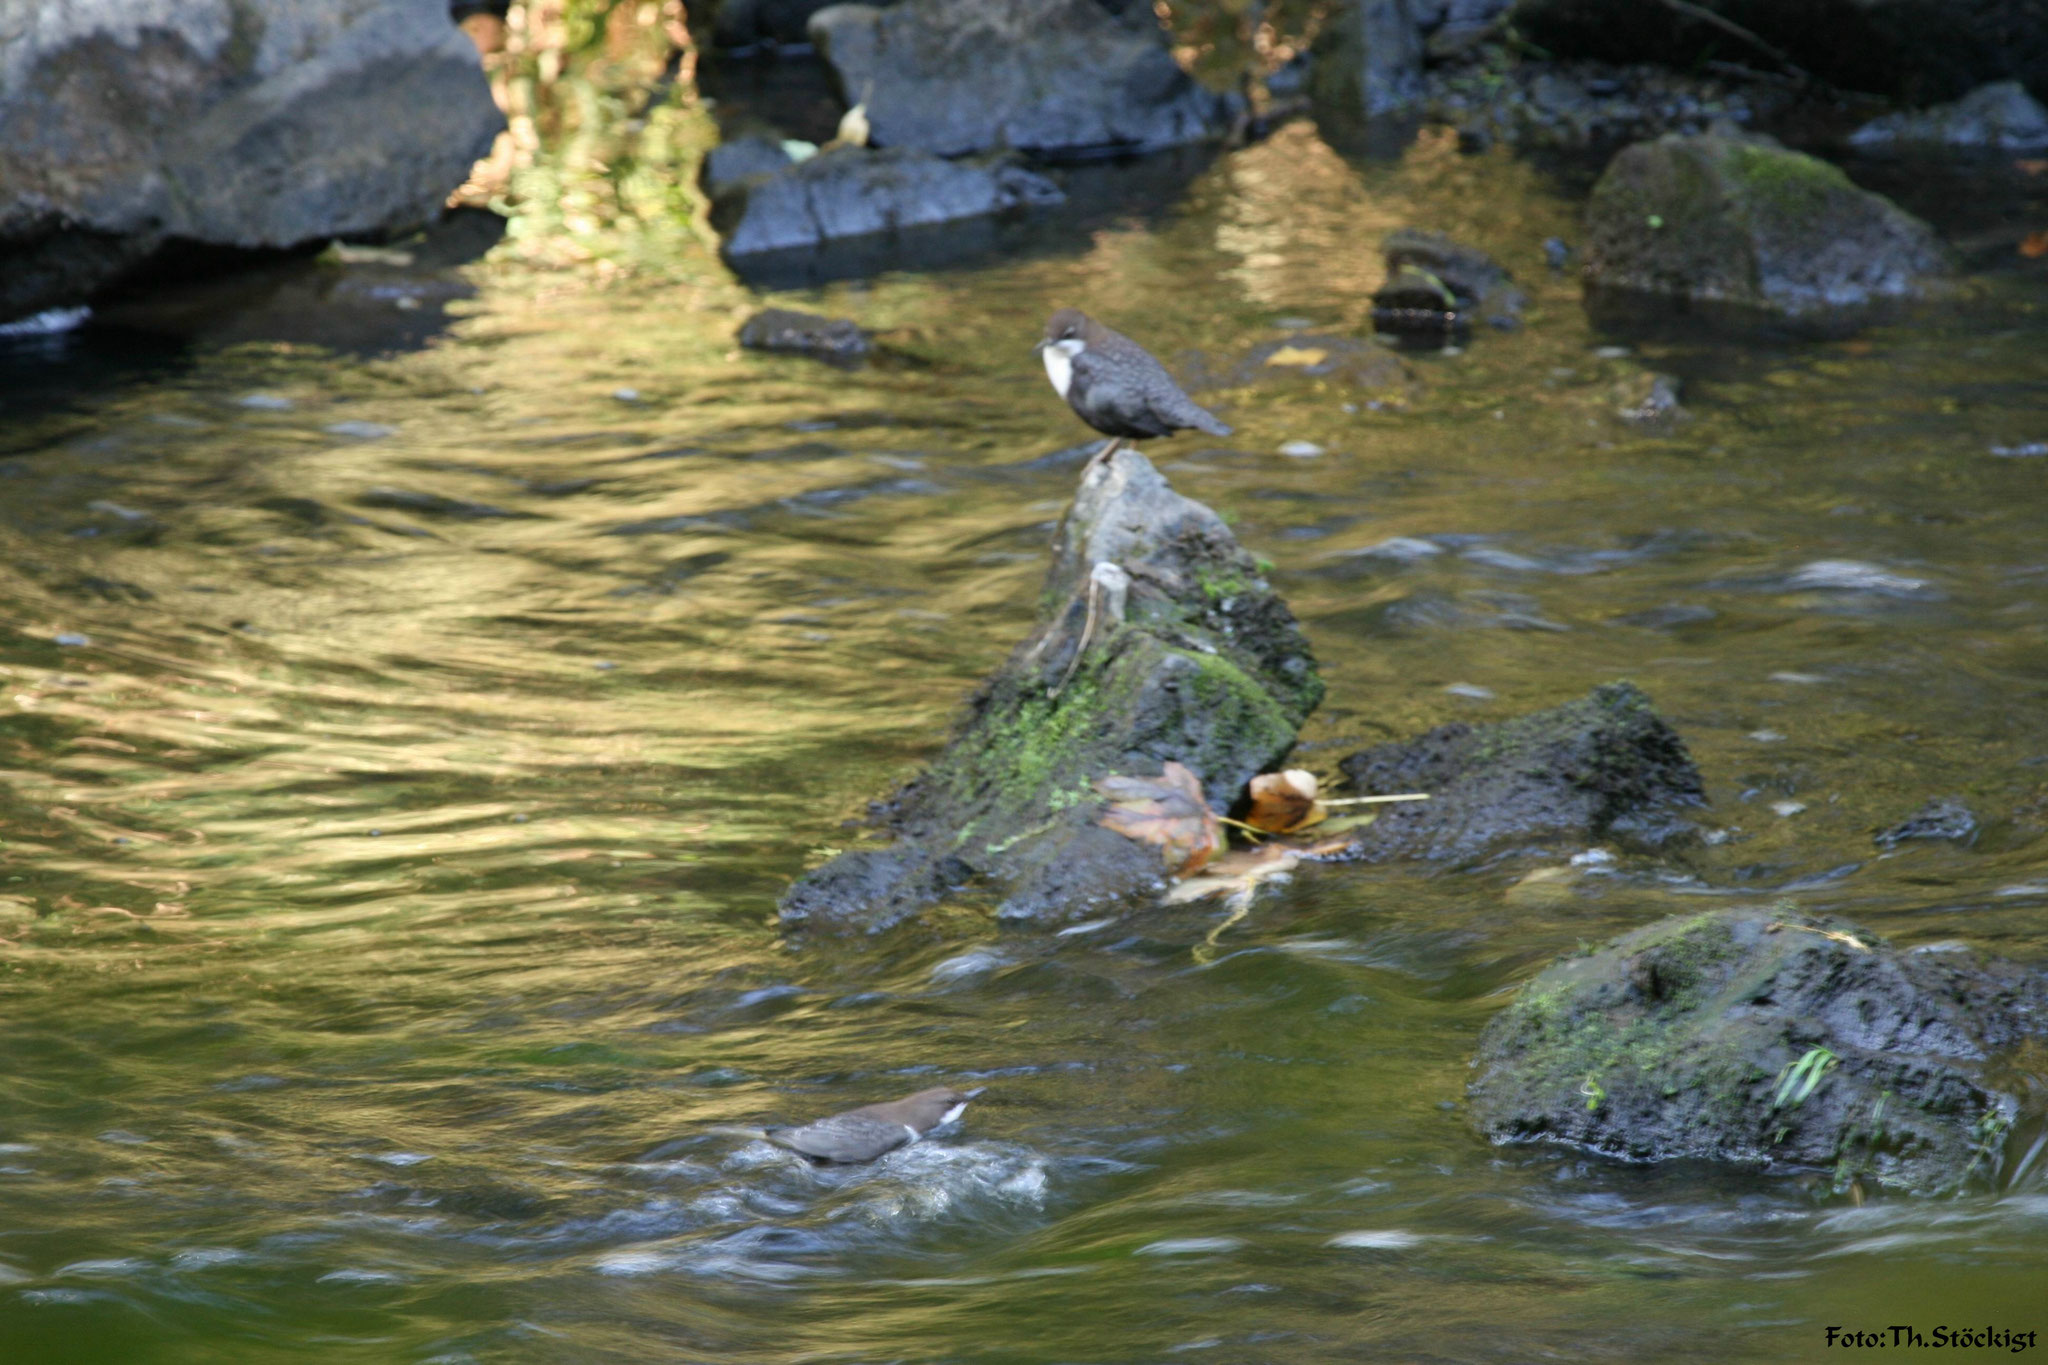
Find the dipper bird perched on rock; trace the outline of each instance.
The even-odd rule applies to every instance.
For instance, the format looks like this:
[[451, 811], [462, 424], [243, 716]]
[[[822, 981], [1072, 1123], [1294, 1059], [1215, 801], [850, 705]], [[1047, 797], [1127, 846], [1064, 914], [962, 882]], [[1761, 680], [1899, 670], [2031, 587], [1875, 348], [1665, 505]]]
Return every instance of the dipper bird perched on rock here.
[[1108, 459], [1123, 442], [1165, 436], [1183, 429], [1196, 429], [1220, 436], [1230, 435], [1232, 430], [1189, 398], [1155, 358], [1129, 338], [1069, 307], [1053, 314], [1037, 346], [1054, 389], [1086, 424], [1113, 439], [1089, 461], [1087, 469]]
[[800, 1127], [777, 1127], [764, 1130], [768, 1141], [817, 1161], [851, 1163], [868, 1162], [920, 1138], [932, 1130], [959, 1117], [970, 1100], [981, 1093], [979, 1089], [968, 1092], [943, 1087], [929, 1089], [892, 1102], [874, 1104], [825, 1118]]

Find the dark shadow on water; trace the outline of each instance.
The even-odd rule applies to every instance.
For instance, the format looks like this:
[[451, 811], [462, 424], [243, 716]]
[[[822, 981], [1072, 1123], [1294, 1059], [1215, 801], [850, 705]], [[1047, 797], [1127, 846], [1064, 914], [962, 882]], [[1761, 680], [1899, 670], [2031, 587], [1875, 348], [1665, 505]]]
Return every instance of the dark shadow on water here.
[[482, 209], [452, 210], [410, 241], [388, 248], [344, 248], [339, 261], [331, 254], [229, 252], [186, 243], [165, 249], [129, 281], [96, 299], [89, 334], [123, 333], [216, 347], [251, 342], [284, 342], [313, 345], [363, 357], [421, 349], [447, 330], [447, 304], [473, 296], [474, 288], [454, 271], [482, 256], [504, 236], [505, 220]]

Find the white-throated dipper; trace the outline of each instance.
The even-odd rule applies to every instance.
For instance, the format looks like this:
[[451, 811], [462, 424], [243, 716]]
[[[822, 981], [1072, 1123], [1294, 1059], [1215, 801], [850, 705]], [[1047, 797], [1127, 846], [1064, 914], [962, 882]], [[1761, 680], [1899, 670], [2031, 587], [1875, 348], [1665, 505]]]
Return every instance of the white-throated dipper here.
[[865, 1163], [918, 1139], [939, 1126], [956, 1119], [980, 1090], [965, 1092], [940, 1086], [898, 1100], [861, 1107], [798, 1127], [777, 1127], [765, 1129], [766, 1140], [820, 1162]]
[[1183, 429], [1196, 429], [1220, 436], [1230, 435], [1233, 430], [1190, 399], [1152, 355], [1131, 339], [1073, 309], [1062, 308], [1051, 317], [1038, 347], [1052, 386], [1085, 423], [1113, 439], [1090, 460], [1088, 467], [1107, 460], [1124, 441], [1166, 436]]

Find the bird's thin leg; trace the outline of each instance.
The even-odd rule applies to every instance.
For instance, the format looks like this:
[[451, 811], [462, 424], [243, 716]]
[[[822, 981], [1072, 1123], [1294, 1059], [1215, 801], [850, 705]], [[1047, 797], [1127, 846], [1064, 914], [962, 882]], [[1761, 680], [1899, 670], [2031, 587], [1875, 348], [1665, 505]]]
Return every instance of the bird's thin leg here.
[[1083, 471], [1084, 475], [1097, 466], [1108, 462], [1110, 458], [1124, 443], [1125, 438], [1117, 437], [1112, 439], [1093, 456], [1084, 467]]

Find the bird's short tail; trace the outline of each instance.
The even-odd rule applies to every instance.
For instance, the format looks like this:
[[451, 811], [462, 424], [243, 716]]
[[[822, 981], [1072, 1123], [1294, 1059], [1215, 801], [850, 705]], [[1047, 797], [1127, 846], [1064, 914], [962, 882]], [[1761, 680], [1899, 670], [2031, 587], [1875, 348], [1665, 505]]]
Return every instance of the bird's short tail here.
[[1233, 428], [1205, 411], [1201, 411], [1201, 415], [1204, 420], [1196, 424], [1199, 429], [1213, 435], [1226, 437], [1233, 434]]

